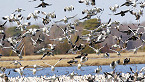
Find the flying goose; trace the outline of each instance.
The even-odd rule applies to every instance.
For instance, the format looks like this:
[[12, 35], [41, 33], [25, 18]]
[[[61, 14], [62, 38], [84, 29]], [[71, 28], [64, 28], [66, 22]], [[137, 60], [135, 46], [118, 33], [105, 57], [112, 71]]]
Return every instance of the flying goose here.
[[73, 57], [71, 61], [70, 59], [67, 63], [71, 65], [74, 63], [74, 64], [78, 63], [78, 60], [75, 60]]
[[39, 50], [34, 52], [34, 53], [38, 53], [45, 52], [51, 49], [49, 48], [44, 48], [44, 47], [40, 49]]
[[143, 46], [144, 45], [139, 45], [141, 46], [136, 47], [133, 49], [127, 50], [129, 51], [133, 51], [134, 54], [137, 54], [137, 50]]
[[47, 6], [51, 6], [52, 4], [45, 3], [43, 0], [41, 4], [40, 4], [36, 7], [34, 8], [39, 8], [40, 7], [45, 8]]
[[4, 27], [7, 22], [6, 20], [3, 24], [0, 24], [0, 28], [4, 29]]
[[43, 63], [50, 66], [51, 67], [51, 71], [55, 71], [55, 65], [57, 65], [62, 59], [63, 58], [59, 59], [59, 60], [56, 64], [52, 65], [48, 64], [44, 62]]
[[17, 57], [18, 55], [19, 59], [20, 59], [24, 58], [22, 56], [22, 52], [24, 48], [24, 45], [21, 50], [18, 54]]
[[129, 6], [133, 4], [131, 1], [127, 1], [120, 6], [120, 7], [125, 6]]
[[112, 61], [112, 63], [110, 65], [111, 68], [114, 69], [115, 69], [116, 66], [120, 64], [120, 59], [116, 61]]
[[134, 20], [139, 20], [141, 16], [140, 15], [139, 13], [135, 12], [132, 10], [129, 12], [137, 18]]
[[36, 22], [36, 20], [39, 18], [37, 17], [41, 18], [41, 17], [37, 15], [41, 12], [37, 10], [35, 10], [34, 13], [29, 13], [27, 17], [27, 20], [31, 19], [29, 18], [34, 18]]
[[121, 50], [117, 51], [112, 49], [111, 47], [109, 50], [116, 52], [118, 56], [121, 56], [121, 52], [127, 48], [121, 48]]
[[125, 16], [125, 12], [126, 13], [130, 11], [130, 9], [124, 11], [120, 11], [119, 13], [117, 13], [113, 15], [118, 15]]
[[96, 70], [95, 68], [95, 73], [99, 74], [102, 70], [102, 67], [100, 66], [98, 66]]
[[44, 35], [45, 34], [46, 36], [50, 36], [49, 32], [50, 34], [50, 30], [52, 26], [43, 26], [45, 27], [41, 28], [40, 29]]
[[5, 43], [4, 42], [6, 35], [4, 33], [3, 36], [0, 40], [0, 47], [3, 48]]
[[6, 71], [6, 67], [2, 67], [1, 65], [0, 70], [4, 73]]
[[51, 50], [54, 51], [55, 49], [56, 44], [47, 44], [49, 45]]
[[26, 66], [14, 69], [13, 71], [16, 72], [18, 72], [22, 77], [24, 69], [27, 67], [28, 67], [28, 65]]
[[88, 57], [84, 56], [83, 55], [80, 59], [80, 62], [85, 63], [87, 60], [88, 62]]
[[139, 3], [141, 8], [144, 8], [145, 6], [145, 2], [140, 2], [142, 3]]
[[24, 11], [26, 11], [21, 8], [17, 8], [12, 14], [16, 13], [14, 12], [19, 12], [17, 13]]
[[54, 53], [53, 52], [45, 51], [47, 52], [43, 52], [43, 56], [40, 58], [42, 59], [46, 56], [50, 56], [50, 55], [54, 56]]
[[74, 6], [70, 5], [72, 6], [65, 7], [64, 9], [65, 13], [66, 11], [70, 11], [74, 10]]
[[80, 58], [83, 56], [88, 56], [88, 54], [86, 53], [81, 53], [81, 55], [76, 56], [75, 59]]
[[110, 57], [110, 55], [107, 51], [104, 55], [105, 59], [106, 58]]
[[61, 38], [50, 39], [48, 40], [59, 41], [61, 43], [63, 43], [66, 38], [67, 37], [59, 37]]
[[123, 65], [125, 65], [129, 63], [130, 62], [130, 58], [125, 58], [123, 61]]
[[73, 18], [77, 16], [78, 15], [75, 15], [71, 17], [66, 17], [66, 16], [62, 19], [58, 21], [55, 21], [55, 23], [62, 22], [63, 20], [64, 23], [68, 23], [68, 20]]
[[96, 55], [98, 55], [102, 52], [99, 51], [107, 45], [105, 45], [103, 46], [98, 49], [95, 48], [90, 46], [89, 47], [93, 49], [96, 53]]
[[115, 61], [111, 61], [113, 62], [110, 64], [110, 66], [113, 70], [116, 66]]
[[39, 37], [35, 40], [31, 37], [32, 44], [35, 48], [38, 43], [39, 45], [43, 42], [45, 41], [41, 39], [39, 34]]
[[56, 18], [56, 16], [55, 12], [51, 12], [47, 14], [46, 12], [41, 11], [42, 14], [45, 15], [45, 18], [50, 19], [51, 16], [52, 20], [54, 18]]
[[33, 68], [35, 69], [26, 69], [32, 71], [33, 73], [33, 75], [35, 75], [37, 71], [43, 70], [43, 68], [38, 68], [40, 69], [37, 68]]
[[80, 0], [77, 2], [82, 3], [86, 3], [86, 5], [89, 5], [89, 1], [90, 1], [92, 6], [96, 5], [95, 4], [95, 0]]
[[17, 60], [14, 61], [9, 64], [14, 64], [17, 68], [18, 63], [21, 67], [23, 65]]
[[50, 23], [51, 21], [51, 20], [45, 17], [46, 18], [42, 18], [42, 21], [43, 25], [46, 25]]
[[39, 68], [43, 68], [44, 67], [39, 65], [33, 64], [35, 65], [29, 65], [27, 66], [35, 69]]
[[116, 12], [117, 8], [119, 8], [119, 4], [118, 6], [116, 3], [114, 7], [110, 6], [109, 8], [112, 12]]

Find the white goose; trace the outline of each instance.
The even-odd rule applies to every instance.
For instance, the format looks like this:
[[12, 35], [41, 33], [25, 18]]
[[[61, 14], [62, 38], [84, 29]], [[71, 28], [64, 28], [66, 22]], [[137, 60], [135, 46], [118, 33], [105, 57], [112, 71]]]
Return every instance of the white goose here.
[[111, 5], [109, 8], [112, 12], [116, 12], [116, 11], [119, 7], [119, 5], [115, 4], [116, 5], [112, 7]]
[[22, 66], [22, 64], [17, 60], [14, 61], [9, 64], [14, 64], [16, 67], [18, 64]]
[[70, 11], [74, 10], [74, 6], [70, 5], [72, 6], [65, 7], [64, 9], [65, 13], [66, 11]]
[[17, 8], [12, 14], [16, 12], [19, 12], [17, 13], [24, 11], [26, 11], [21, 8]]
[[43, 68], [38, 69], [36, 68], [32, 69], [26, 69], [32, 71], [33, 73], [33, 75], [35, 75], [37, 71], [43, 70]]
[[66, 16], [62, 19], [58, 21], [55, 21], [55, 23], [62, 22], [63, 20], [64, 23], [68, 23], [68, 19], [69, 20], [77, 16], [77, 15], [70, 17], [66, 17]]
[[13, 70], [14, 72], [18, 72], [22, 77], [23, 73], [23, 72], [26, 67], [28, 67], [28, 64], [27, 66], [21, 67]]
[[98, 49], [95, 48], [90, 46], [89, 47], [93, 49], [96, 53], [96, 55], [98, 55], [102, 52], [99, 51], [106, 46], [105, 45], [103, 46]]
[[44, 62], [43, 63], [50, 66], [51, 67], [51, 71], [55, 71], [55, 67], [62, 59], [63, 58], [59, 59], [59, 60], [56, 64], [52, 65], [48, 64]]

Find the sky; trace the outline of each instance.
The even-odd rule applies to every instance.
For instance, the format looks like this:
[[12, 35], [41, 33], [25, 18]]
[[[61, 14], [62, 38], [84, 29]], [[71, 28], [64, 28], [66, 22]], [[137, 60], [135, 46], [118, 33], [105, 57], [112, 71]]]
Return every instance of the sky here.
[[[34, 2], [27, 2], [30, 0], [3, 0], [2, 2], [1, 0], [0, 7], [0, 21], [3, 22], [5, 22], [2, 19], [3, 16], [10, 15], [13, 11], [14, 13], [15, 9], [20, 8], [24, 9], [26, 11], [22, 11], [23, 16], [27, 17], [29, 13], [33, 13], [35, 11], [33, 10], [38, 10], [48, 12], [46, 13], [53, 12], [55, 11], [57, 18], [52, 21], [56, 21], [60, 20], [66, 16], [68, 17], [73, 16], [77, 14], [77, 16], [72, 20], [71, 21], [75, 20], [76, 19], [82, 18], [83, 17], [87, 15], [85, 14], [80, 13], [85, 9], [90, 9], [96, 7], [103, 8], [104, 10], [101, 16], [101, 18], [100, 16], [102, 22], [107, 22], [111, 17], [112, 21], [120, 21], [122, 23], [131, 23], [144, 22], [145, 20], [144, 16], [142, 17], [141, 17], [140, 21], [136, 21], [134, 16], [129, 13], [128, 13], [123, 17], [122, 18], [119, 14], [119, 16], [110, 15], [108, 14], [112, 14], [114, 13], [109, 10], [110, 5], [111, 6], [114, 6], [116, 4], [120, 5], [124, 3], [127, 0], [96, 0], [96, 4], [95, 6], [91, 6], [90, 4], [90, 6], [86, 5], [83, 3], [78, 3], [78, 0], [45, 0], [45, 2], [52, 4], [52, 6], [48, 6], [45, 8], [33, 8], [42, 3], [38, 0]], [[71, 12], [64, 12], [64, 8], [67, 6], [69, 6], [72, 5], [74, 6], [74, 10]], [[36, 21], [33, 19], [29, 20], [29, 21], [35, 24], [37, 24], [41, 23], [41, 20], [43, 19], [39, 19]], [[120, 8], [116, 11], [116, 13], [121, 11], [122, 10], [126, 10], [132, 7], [126, 7], [124, 6]], [[92, 18], [96, 18], [99, 14], [97, 16], [93, 16]], [[140, 9], [138, 6], [137, 9]], [[140, 1], [142, 0], [138, 0]]]

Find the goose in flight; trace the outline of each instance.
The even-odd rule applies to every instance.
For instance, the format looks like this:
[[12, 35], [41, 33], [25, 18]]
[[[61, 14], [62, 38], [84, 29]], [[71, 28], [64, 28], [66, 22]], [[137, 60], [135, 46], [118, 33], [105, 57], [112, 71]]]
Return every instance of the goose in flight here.
[[139, 13], [135, 12], [132, 10], [129, 12], [137, 18], [134, 20], [139, 20], [141, 16], [140, 15]]
[[16, 72], [18, 72], [22, 77], [24, 69], [27, 67], [28, 67], [28, 65], [26, 66], [14, 69], [13, 71]]
[[17, 57], [18, 55], [19, 59], [20, 59], [24, 58], [22, 56], [22, 52], [24, 48], [24, 45], [21, 50], [18, 54]]
[[65, 13], [66, 11], [70, 11], [74, 10], [74, 6], [70, 5], [72, 6], [65, 7], [64, 9]]
[[35, 69], [26, 69], [32, 71], [33, 73], [33, 75], [35, 75], [37, 71], [43, 70], [43, 68], [38, 68], [40, 69], [37, 68], [33, 68]]
[[41, 28], [40, 29], [44, 35], [49, 36], [50, 36], [49, 32], [50, 34], [50, 28], [51, 30], [52, 26], [43, 26], [45, 27]]
[[44, 62], [43, 63], [50, 66], [51, 67], [51, 71], [55, 71], [55, 67], [62, 59], [63, 58], [59, 59], [59, 60], [56, 64], [52, 65], [48, 64]]
[[124, 11], [120, 11], [119, 13], [117, 13], [113, 15], [118, 15], [125, 16], [125, 12], [126, 13], [130, 11], [130, 9]]
[[141, 8], [144, 8], [145, 6], [145, 2], [140, 2], [142, 3], [139, 3]]
[[87, 60], [88, 62], [88, 57], [84, 56], [82, 56], [80, 60], [80, 62], [85, 63]]
[[77, 15], [70, 17], [66, 17], [66, 16], [62, 19], [58, 21], [55, 21], [55, 23], [62, 22], [63, 20], [64, 23], [68, 23], [68, 19], [69, 20], [77, 16]]
[[45, 52], [44, 52], [42, 57], [40, 58], [42, 59], [46, 56], [50, 56], [50, 55], [54, 56], [54, 53], [52, 52], [47, 51]]
[[43, 48], [45, 47], [42, 48], [35, 52], [33, 53], [39, 53], [44, 52], [48, 50], [50, 50], [50, 48]]
[[90, 3], [88, 2], [91, 2], [92, 7], [93, 6], [95, 5], [95, 0], [80, 0], [77, 2], [82, 3], [86, 3], [86, 5], [89, 5]]
[[51, 50], [54, 51], [55, 49], [56, 44], [47, 44], [49, 45]]
[[131, 6], [133, 3], [131, 1], [127, 1], [120, 6], [120, 7], [125, 6]]
[[52, 19], [55, 18], [56, 18], [56, 16], [55, 12], [46, 13], [46, 12], [41, 11], [42, 14], [46, 16], [44, 17], [48, 19], [51, 17]]
[[110, 6], [109, 9], [113, 12], [117, 12], [115, 11], [119, 8], [119, 4], [118, 6], [116, 3], [114, 7]]
[[38, 43], [39, 45], [43, 42], [45, 41], [43, 40], [39, 37], [35, 40], [31, 37], [32, 44], [35, 48]]
[[17, 8], [12, 14], [16, 13], [14, 12], [19, 12], [17, 13], [24, 11], [26, 11], [21, 8]]
[[99, 51], [107, 45], [105, 45], [103, 46], [98, 49], [95, 48], [91, 46], [88, 47], [92, 48], [96, 53], [96, 55], [100, 55], [101, 52]]
[[113, 50], [111, 47], [110, 50], [116, 52], [118, 56], [121, 56], [121, 52], [127, 48], [121, 48], [121, 50], [119, 51]]
[[112, 63], [110, 65], [111, 68], [113, 69], [118, 65], [120, 64], [120, 60], [116, 60], [118, 61], [112, 61]]
[[59, 41], [61, 43], [63, 43], [66, 38], [67, 37], [59, 37], [61, 38], [50, 39], [48, 40]]
[[137, 54], [137, 50], [143, 46], [144, 45], [139, 45], [141, 46], [136, 47], [133, 49], [127, 50], [129, 51], [133, 51], [134, 54]]
[[67, 63], [71, 65], [74, 64], [78, 63], [78, 60], [75, 60], [73, 57], [71, 61], [70, 59]]
[[86, 53], [81, 53], [81, 55], [76, 56], [75, 59], [80, 58], [83, 56], [88, 56], [88, 54]]
[[36, 7], [34, 8], [39, 8], [40, 7], [45, 8], [47, 6], [51, 6], [52, 4], [45, 3], [43, 0], [41, 4], [40, 4]]
[[14, 64], [17, 68], [18, 63], [21, 67], [23, 65], [17, 60], [14, 61], [9, 64]]
[[0, 48], [3, 48], [4, 46], [4, 42], [6, 35], [4, 33], [3, 36], [0, 40]]
[[36, 22], [36, 20], [39, 18], [37, 17], [41, 18], [41, 17], [37, 15], [41, 12], [39, 10], [35, 10], [34, 13], [29, 13], [27, 17], [27, 20], [31, 19], [29, 18], [34, 18]]
[[102, 70], [102, 67], [100, 66], [98, 66], [96, 70], [95, 68], [95, 73], [99, 74]]
[[0, 28], [4, 29], [4, 27], [7, 22], [6, 20], [3, 24], [0, 24]]
[[130, 62], [130, 58], [125, 58], [123, 61], [123, 65], [125, 65], [129, 63]]

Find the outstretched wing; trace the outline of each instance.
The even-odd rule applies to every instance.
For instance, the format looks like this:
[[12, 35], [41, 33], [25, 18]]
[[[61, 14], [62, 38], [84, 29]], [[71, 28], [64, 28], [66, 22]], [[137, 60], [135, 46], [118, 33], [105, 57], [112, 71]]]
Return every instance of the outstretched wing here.
[[57, 65], [57, 63], [59, 63], [62, 59], [63, 58], [59, 59], [59, 61], [53, 66]]

